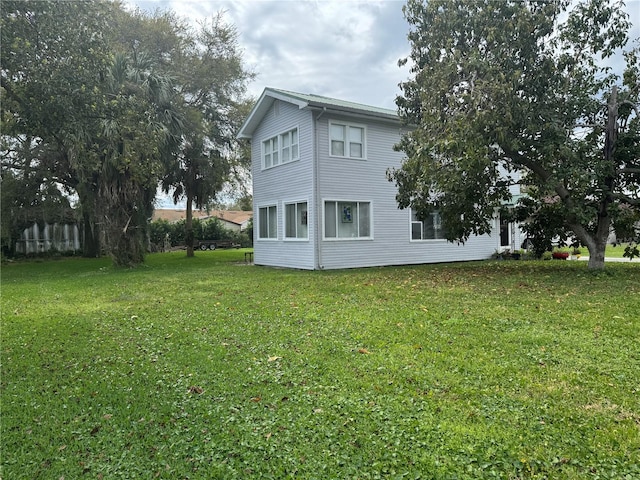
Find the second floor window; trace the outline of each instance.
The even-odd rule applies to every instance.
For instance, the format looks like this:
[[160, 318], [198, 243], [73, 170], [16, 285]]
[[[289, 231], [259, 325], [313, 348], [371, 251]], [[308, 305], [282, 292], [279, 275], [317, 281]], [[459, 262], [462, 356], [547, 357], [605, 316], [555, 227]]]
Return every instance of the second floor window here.
[[357, 158], [361, 159], [365, 158], [365, 128], [361, 126], [337, 123], [331, 122], [329, 127], [330, 131], [330, 155], [340, 157]]
[[263, 169], [269, 168], [299, 159], [298, 128], [293, 129], [263, 141], [262, 147], [263, 157]]

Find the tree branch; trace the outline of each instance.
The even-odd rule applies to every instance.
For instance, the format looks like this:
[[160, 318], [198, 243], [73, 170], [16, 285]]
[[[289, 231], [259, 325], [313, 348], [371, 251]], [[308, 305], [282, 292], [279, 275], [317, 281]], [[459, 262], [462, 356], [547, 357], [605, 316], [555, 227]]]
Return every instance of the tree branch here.
[[[552, 176], [552, 174], [546, 170], [543, 166], [536, 162], [529, 159], [517, 152], [501, 147], [505, 152], [514, 162], [527, 168], [530, 170], [545, 182], [547, 182]], [[552, 187], [566, 206], [570, 208], [574, 207], [574, 202], [568, 189], [560, 182], [558, 182]]]
[[633, 206], [640, 206], [640, 198], [633, 198], [628, 196], [621, 193], [612, 193], [611, 196], [612, 197], [618, 200], [622, 203], [624, 203]]
[[640, 174], [640, 167], [626, 167], [624, 168], [618, 169], [616, 170], [616, 174], [624, 174], [628, 173], [633, 174]]

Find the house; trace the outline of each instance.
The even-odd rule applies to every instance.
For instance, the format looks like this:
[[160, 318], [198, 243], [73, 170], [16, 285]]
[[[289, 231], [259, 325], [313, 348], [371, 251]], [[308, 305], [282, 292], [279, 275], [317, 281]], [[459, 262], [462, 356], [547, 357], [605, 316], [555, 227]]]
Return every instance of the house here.
[[[303, 94], [272, 88], [266, 88], [240, 129], [238, 137], [251, 139], [254, 212], [254, 261], [259, 265], [309, 269], [330, 269], [486, 259], [501, 247], [500, 222], [495, 218], [493, 235], [471, 237], [464, 245], [446, 241], [438, 213], [420, 222], [410, 209], [401, 210], [396, 206], [396, 186], [387, 180], [387, 169], [401, 166], [403, 154], [393, 150], [404, 129], [395, 111], [315, 95]], [[507, 226], [502, 241], [516, 243]]]
[[211, 210], [209, 218], [217, 218], [226, 229], [238, 232], [244, 231], [248, 227], [253, 215], [253, 211], [242, 211], [220, 210]]
[[[203, 210], [193, 210], [193, 219], [207, 220], [213, 218], [217, 218], [226, 229], [238, 232], [244, 231], [249, 225], [250, 221], [253, 216], [253, 212], [249, 211], [213, 210], [208, 212]], [[186, 210], [174, 209], [155, 209], [152, 215], [152, 220], [165, 220], [172, 223], [182, 220], [186, 218]]]

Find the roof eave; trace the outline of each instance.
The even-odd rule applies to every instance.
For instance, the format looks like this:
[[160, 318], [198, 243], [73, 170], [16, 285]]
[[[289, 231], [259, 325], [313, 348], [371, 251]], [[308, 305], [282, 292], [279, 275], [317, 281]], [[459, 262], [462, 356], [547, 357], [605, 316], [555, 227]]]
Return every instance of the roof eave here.
[[294, 94], [290, 94], [267, 87], [264, 91], [240, 129], [237, 136], [238, 139], [251, 139], [256, 128], [264, 115], [276, 99], [297, 105], [299, 109], [310, 108], [314, 110], [320, 110], [333, 112], [363, 118], [374, 118], [392, 123], [401, 124], [401, 120], [397, 114], [358, 108], [351, 108], [347, 106], [340, 106], [330, 103], [314, 100], [305, 100], [300, 98]]
[[309, 103], [294, 97], [283, 94], [268, 87], [266, 87], [251, 112], [239, 130], [237, 137], [239, 139], [251, 139], [254, 131], [261, 119], [273, 102], [276, 99], [297, 105], [301, 109], [307, 107]]
[[315, 110], [320, 110], [364, 118], [376, 118], [389, 121], [396, 123], [400, 123], [400, 118], [395, 114], [389, 114], [381, 112], [375, 112], [368, 110], [343, 107], [337, 107], [334, 105], [324, 104], [317, 102], [309, 102], [309, 107]]

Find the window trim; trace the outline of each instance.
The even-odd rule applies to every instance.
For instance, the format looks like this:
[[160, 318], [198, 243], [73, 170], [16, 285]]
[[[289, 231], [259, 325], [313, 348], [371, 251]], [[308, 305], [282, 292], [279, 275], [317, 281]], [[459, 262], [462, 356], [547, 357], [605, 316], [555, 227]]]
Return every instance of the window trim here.
[[[299, 126], [296, 125], [275, 135], [273, 135], [261, 141], [261, 169], [266, 170], [290, 163], [300, 160], [300, 135]], [[290, 159], [283, 162], [284, 138], [288, 136], [290, 140], [288, 146]], [[266, 156], [271, 154], [271, 163], [268, 167], [266, 164]], [[274, 164], [273, 161], [274, 152], [278, 158], [278, 163]], [[297, 155], [293, 157], [294, 146], [297, 146]], [[296, 138], [297, 142], [293, 143], [293, 132], [296, 132]], [[275, 151], [273, 147], [274, 140], [278, 143]], [[269, 149], [267, 149], [267, 144], [269, 145]]]
[[[323, 241], [333, 242], [336, 241], [370, 241], [374, 240], [374, 215], [373, 200], [359, 200], [340, 198], [342, 199], [328, 198], [324, 198], [322, 201], [322, 237]], [[336, 202], [336, 209], [339, 203], [354, 203], [358, 204], [358, 211], [359, 209], [359, 204], [369, 204], [369, 236], [347, 237], [341, 237], [337, 236], [338, 226], [338, 212], [336, 211], [336, 237], [328, 237], [326, 234], [326, 228], [327, 224], [326, 220], [327, 202]]]
[[[276, 241], [279, 239], [278, 224], [278, 203], [269, 203], [267, 204], [259, 205], [257, 211], [258, 209], [257, 221], [257, 240], [264, 241]], [[261, 237], [261, 218], [260, 211], [263, 209], [267, 209], [267, 221], [269, 217], [269, 208], [275, 208], [275, 237]], [[267, 222], [267, 234], [269, 231], [269, 225]]]
[[[424, 238], [424, 221], [414, 220], [414, 209], [409, 208], [409, 241], [417, 243], [426, 242], [445, 242], [448, 240], [445, 238]], [[413, 239], [413, 227], [414, 223], [421, 223], [421, 239]], [[438, 210], [437, 212], [441, 219], [443, 218], [441, 214]]]
[[[284, 224], [283, 233], [285, 241], [296, 242], [309, 242], [309, 227], [311, 224], [309, 216], [309, 203], [308, 199], [298, 199], [300, 200], [283, 201], [283, 214]], [[296, 227], [298, 226], [297, 221], [297, 206], [300, 204], [306, 204], [307, 208], [307, 233], [306, 237], [291, 237], [287, 236], [287, 205], [295, 205], [296, 211], [295, 213], [296, 217]], [[297, 227], [296, 232], [297, 234]]]
[[[329, 148], [328, 152], [330, 158], [337, 158], [362, 161], [363, 160], [367, 160], [367, 139], [368, 137], [367, 126], [368, 125], [336, 120], [329, 120], [328, 125], [328, 136]], [[332, 152], [332, 137], [331, 130], [334, 125], [345, 127], [345, 136], [344, 143], [345, 155], [334, 155]], [[362, 156], [356, 157], [350, 155], [349, 128], [358, 128], [362, 129]]]

